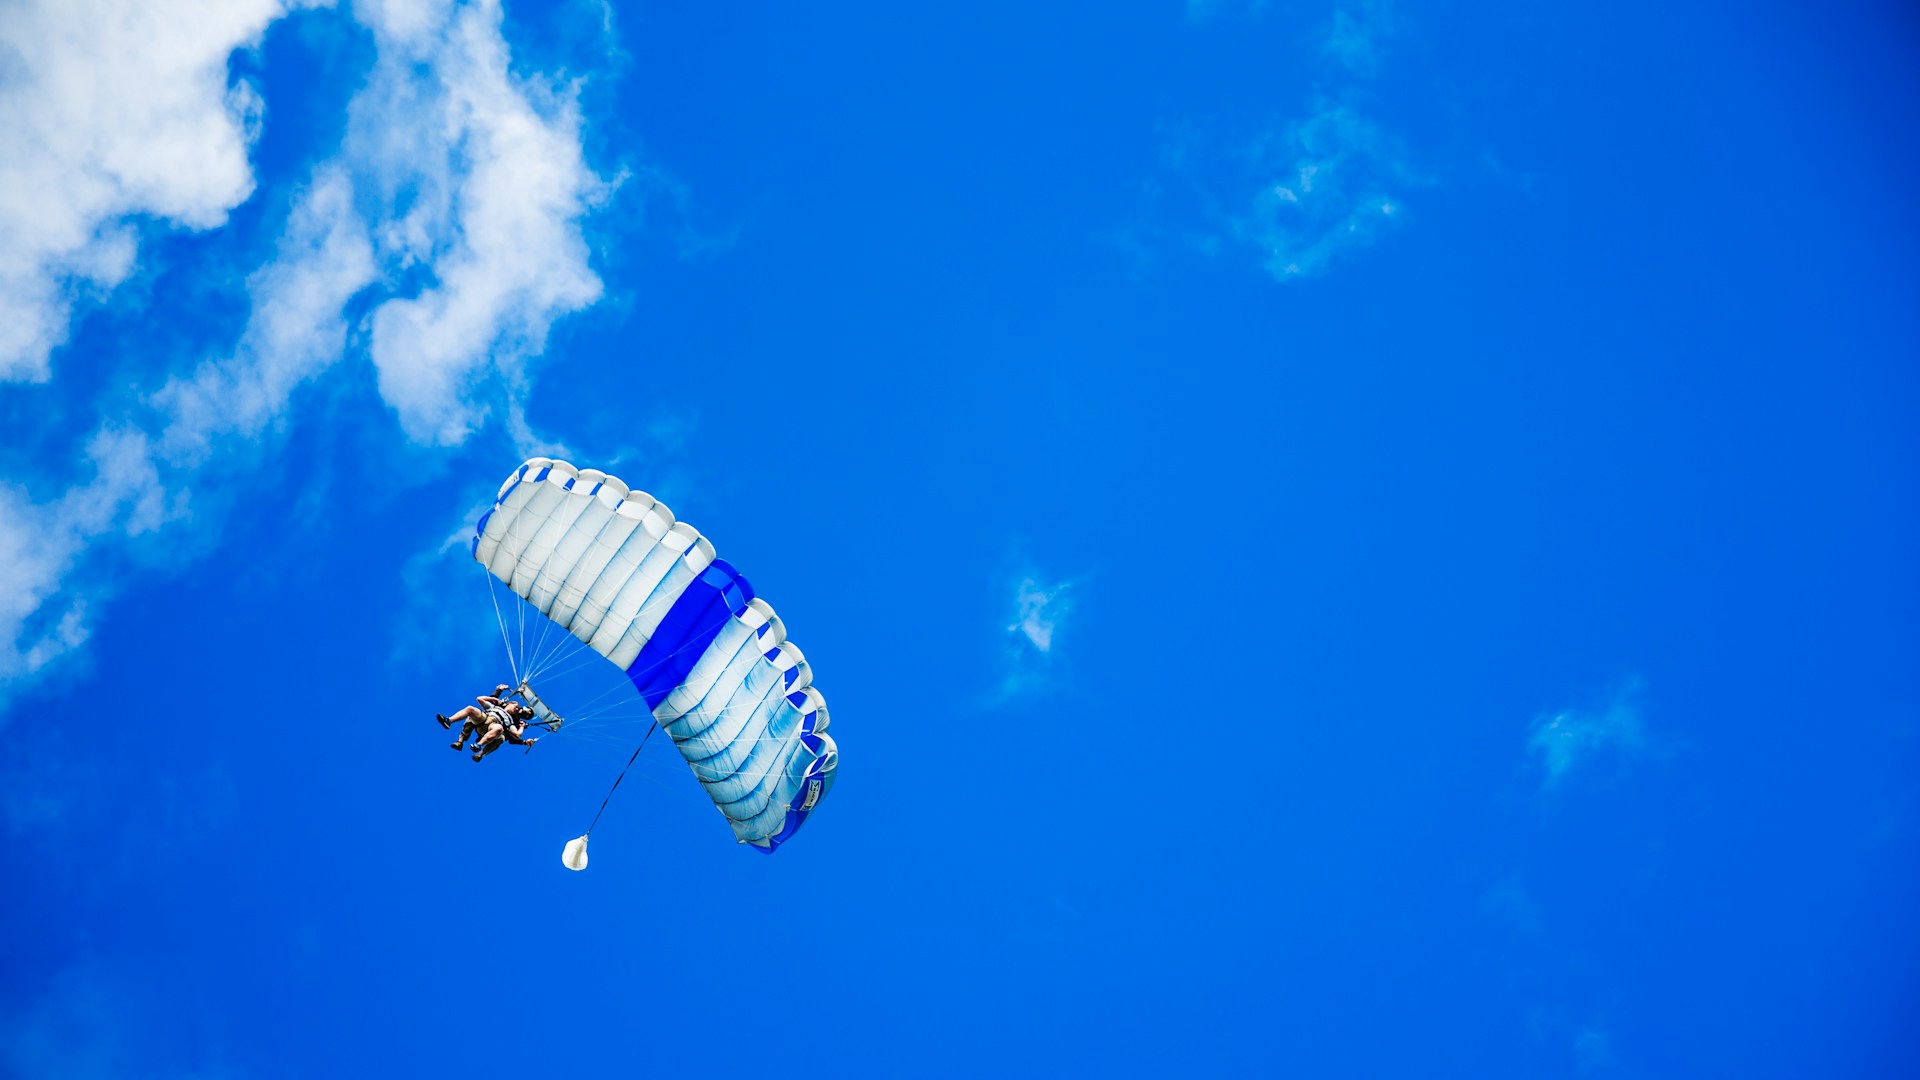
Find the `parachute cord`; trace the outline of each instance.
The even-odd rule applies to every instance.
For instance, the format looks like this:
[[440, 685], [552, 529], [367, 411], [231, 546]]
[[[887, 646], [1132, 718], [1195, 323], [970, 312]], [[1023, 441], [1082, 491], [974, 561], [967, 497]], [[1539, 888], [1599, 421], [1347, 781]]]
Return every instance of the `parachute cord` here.
[[580, 641], [571, 632], [563, 631], [556, 635], [552, 648], [536, 662], [531, 664], [523, 677], [530, 680], [538, 676], [555, 676], [569, 673], [591, 662], [601, 661], [605, 658]]
[[518, 671], [517, 659], [514, 653], [505, 624], [503, 614], [500, 610], [493, 575], [489, 572], [487, 576], [490, 598], [493, 602], [496, 618], [502, 634], [503, 642], [516, 683], [522, 681]]
[[604, 811], [613, 793], [617, 789], [627, 772], [631, 767], [653, 732], [659, 728], [656, 720], [649, 728], [627, 764], [616, 779], [596, 814], [585, 835], [590, 835], [592, 829], [597, 823]]

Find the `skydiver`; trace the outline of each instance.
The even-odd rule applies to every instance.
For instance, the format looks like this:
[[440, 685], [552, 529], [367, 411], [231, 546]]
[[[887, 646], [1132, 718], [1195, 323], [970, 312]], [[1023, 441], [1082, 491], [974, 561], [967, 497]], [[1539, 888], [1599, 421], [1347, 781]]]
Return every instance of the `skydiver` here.
[[487, 730], [496, 722], [504, 726], [513, 717], [508, 699], [510, 688], [507, 684], [497, 684], [491, 694], [484, 694], [477, 697], [475, 706], [465, 707], [451, 717], [437, 713], [436, 718], [444, 729], [450, 729], [455, 722], [461, 723], [461, 735], [449, 747], [458, 750], [464, 749], [468, 737]]
[[485, 731], [474, 743], [472, 758], [476, 763], [507, 742], [530, 747], [539, 740], [524, 737], [529, 722], [536, 715], [531, 707], [521, 702], [506, 702], [501, 709], [488, 711], [489, 722]]

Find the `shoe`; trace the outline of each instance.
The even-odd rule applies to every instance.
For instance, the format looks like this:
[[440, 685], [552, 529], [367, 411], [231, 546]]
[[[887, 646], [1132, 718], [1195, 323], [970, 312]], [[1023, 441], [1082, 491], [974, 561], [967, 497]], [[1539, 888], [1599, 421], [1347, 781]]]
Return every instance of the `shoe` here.
[[436, 714], [436, 718], [440, 724], [444, 729], [450, 729], [450, 722], [449, 718], [441, 714]]
[[450, 748], [457, 750], [461, 750], [465, 749], [464, 742], [454, 742], [456, 743], [449, 744]]
[[479, 763], [485, 755], [481, 752], [476, 752], [472, 754], [472, 759], [475, 763]]

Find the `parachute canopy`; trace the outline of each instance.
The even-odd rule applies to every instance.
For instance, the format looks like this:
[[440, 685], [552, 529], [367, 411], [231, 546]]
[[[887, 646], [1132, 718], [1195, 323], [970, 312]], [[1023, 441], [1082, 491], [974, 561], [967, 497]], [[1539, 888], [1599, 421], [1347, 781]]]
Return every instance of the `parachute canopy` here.
[[476, 528], [473, 556], [520, 597], [624, 672], [741, 841], [769, 853], [794, 834], [832, 786], [838, 758], [823, 697], [811, 686], [812, 669], [774, 611], [695, 528], [676, 519], [666, 506], [610, 475], [537, 456], [510, 475]]

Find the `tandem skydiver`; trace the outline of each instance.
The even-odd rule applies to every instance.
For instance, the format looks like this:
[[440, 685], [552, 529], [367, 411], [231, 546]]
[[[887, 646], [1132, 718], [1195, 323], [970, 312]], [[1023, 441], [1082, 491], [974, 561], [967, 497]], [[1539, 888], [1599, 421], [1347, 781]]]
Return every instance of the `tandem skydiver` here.
[[505, 742], [531, 747], [537, 740], [524, 737], [525, 730], [535, 714], [531, 707], [521, 702], [510, 700], [511, 694], [525, 691], [514, 691], [506, 684], [497, 684], [492, 693], [477, 696], [476, 705], [465, 707], [450, 717], [436, 713], [436, 718], [443, 728], [450, 729], [455, 722], [461, 723], [460, 735], [449, 747], [464, 751], [469, 736], [476, 736], [471, 759], [477, 763]]

